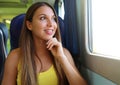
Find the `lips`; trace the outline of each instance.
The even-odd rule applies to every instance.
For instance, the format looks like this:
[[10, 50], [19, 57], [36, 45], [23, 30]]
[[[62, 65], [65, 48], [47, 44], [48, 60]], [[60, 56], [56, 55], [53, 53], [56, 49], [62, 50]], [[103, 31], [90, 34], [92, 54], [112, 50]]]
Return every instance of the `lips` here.
[[53, 33], [53, 29], [47, 29], [49, 30], [45, 30], [45, 33], [49, 35], [52, 35]]

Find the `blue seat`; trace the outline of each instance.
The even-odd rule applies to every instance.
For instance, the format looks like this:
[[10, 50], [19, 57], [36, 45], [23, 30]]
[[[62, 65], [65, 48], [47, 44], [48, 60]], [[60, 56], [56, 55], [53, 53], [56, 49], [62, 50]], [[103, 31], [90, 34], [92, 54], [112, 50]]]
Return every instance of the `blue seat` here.
[[17, 16], [16, 16], [11, 20], [10, 27], [10, 40], [11, 50], [17, 48], [18, 48], [19, 40], [20, 35], [23, 22], [25, 14], [21, 14]]
[[8, 34], [8, 30], [5, 24], [1, 23], [0, 24], [0, 85], [1, 85], [1, 83], [3, 75], [4, 65], [7, 54], [7, 44]]
[[4, 38], [2, 39], [4, 39], [4, 43], [6, 51], [7, 53], [7, 46], [8, 34], [8, 30], [7, 26], [3, 23], [0, 22], [0, 28], [3, 33]]

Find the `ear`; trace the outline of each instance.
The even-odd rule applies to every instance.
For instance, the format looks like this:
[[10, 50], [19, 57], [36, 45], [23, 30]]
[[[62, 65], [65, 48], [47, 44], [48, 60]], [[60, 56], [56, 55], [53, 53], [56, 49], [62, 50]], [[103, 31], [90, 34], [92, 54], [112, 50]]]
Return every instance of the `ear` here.
[[27, 28], [30, 30], [32, 30], [32, 23], [30, 21], [26, 21]]

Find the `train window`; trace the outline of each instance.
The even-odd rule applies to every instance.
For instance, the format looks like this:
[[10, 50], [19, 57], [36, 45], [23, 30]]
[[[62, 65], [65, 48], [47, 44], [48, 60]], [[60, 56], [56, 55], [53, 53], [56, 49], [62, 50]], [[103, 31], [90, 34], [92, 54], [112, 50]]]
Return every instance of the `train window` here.
[[92, 52], [95, 53], [107, 55], [114, 56], [110, 58], [115, 58], [120, 59], [120, 52], [119, 54], [120, 48], [120, 38], [119, 40], [120, 32], [120, 10], [119, 12], [120, 6], [120, 0], [91, 0], [91, 1], [90, 8], [91, 6], [90, 12], [91, 19], [90, 17], [90, 19], [91, 23], [90, 21], [91, 26], [90, 26], [92, 29]]
[[60, 0], [59, 3], [59, 10], [58, 14], [63, 20], [64, 18], [64, 4], [63, 0]]

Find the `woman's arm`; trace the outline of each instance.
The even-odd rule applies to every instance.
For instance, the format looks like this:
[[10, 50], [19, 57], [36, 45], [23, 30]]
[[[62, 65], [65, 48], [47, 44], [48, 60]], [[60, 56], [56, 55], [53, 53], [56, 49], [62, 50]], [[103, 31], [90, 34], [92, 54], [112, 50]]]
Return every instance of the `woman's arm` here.
[[71, 55], [67, 49], [64, 49], [64, 54], [66, 55], [63, 55], [63, 59], [62, 57], [60, 61], [64, 71], [68, 80], [70, 85], [87, 85], [87, 83], [86, 82], [80, 74], [75, 65]]
[[47, 48], [51, 51], [54, 56], [60, 63], [65, 73], [67, 78], [70, 85], [87, 85], [85, 81], [80, 74], [75, 65], [71, 55], [67, 49], [63, 48], [61, 42], [57, 41], [57, 39], [55, 38], [51, 38], [47, 43]]
[[5, 62], [4, 72], [3, 76], [2, 85], [17, 85], [16, 82], [17, 69], [18, 59], [17, 52], [19, 51], [16, 50], [14, 50], [10, 52]]

